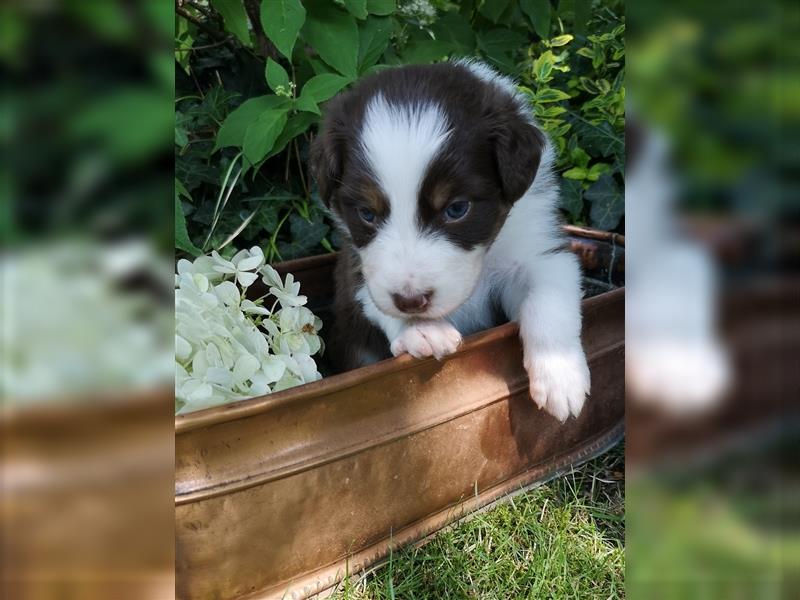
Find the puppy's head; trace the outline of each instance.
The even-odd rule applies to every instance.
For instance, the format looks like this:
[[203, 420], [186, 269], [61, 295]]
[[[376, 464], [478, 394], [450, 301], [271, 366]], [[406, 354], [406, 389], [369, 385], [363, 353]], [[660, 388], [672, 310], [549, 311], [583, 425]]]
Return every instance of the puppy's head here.
[[514, 93], [512, 84], [480, 64], [458, 63], [404, 67], [383, 71], [367, 79], [329, 103], [322, 128], [312, 147], [311, 166], [321, 197], [360, 256], [363, 276], [372, 301], [386, 314], [403, 318], [440, 318], [452, 312], [470, 296], [477, 282], [487, 250], [502, 226], [514, 202], [524, 194], [534, 179], [545, 143], [543, 136], [526, 116], [526, 109]]

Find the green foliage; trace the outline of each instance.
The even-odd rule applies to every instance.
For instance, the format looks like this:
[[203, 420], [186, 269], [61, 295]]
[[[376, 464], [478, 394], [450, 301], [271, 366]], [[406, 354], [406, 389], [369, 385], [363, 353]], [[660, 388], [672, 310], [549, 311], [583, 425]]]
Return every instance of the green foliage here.
[[555, 143], [562, 182], [562, 209], [569, 222], [619, 230], [622, 226], [624, 155], [624, 18], [621, 0], [561, 0], [474, 0], [456, 3], [443, 0], [262, 0], [261, 5], [235, 0], [215, 0], [207, 6], [185, 2], [176, 19], [176, 172], [182, 191], [176, 195], [177, 248], [189, 253], [218, 249], [224, 254], [255, 244], [264, 245], [269, 260], [286, 259], [332, 249], [337, 244], [307, 174], [308, 147], [326, 101], [361, 77], [387, 66], [434, 62], [460, 56], [476, 56], [516, 79], [536, 118]]
[[[449, 599], [513, 600], [550, 599], [623, 599], [626, 591], [624, 449], [619, 446], [567, 475], [510, 498], [435, 534], [426, 543], [395, 550], [388, 561], [346, 579], [334, 593], [324, 596], [330, 600]], [[459, 514], [460, 506], [455, 506], [452, 514]]]

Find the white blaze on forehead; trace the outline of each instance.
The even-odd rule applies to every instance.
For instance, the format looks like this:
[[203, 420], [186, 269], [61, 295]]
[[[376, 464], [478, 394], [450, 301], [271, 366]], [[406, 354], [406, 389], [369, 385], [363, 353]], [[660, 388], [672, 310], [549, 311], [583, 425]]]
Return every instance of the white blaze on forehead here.
[[429, 164], [449, 135], [449, 126], [443, 111], [433, 103], [418, 103], [410, 105], [398, 105], [389, 103], [382, 95], [377, 95], [368, 106], [361, 134], [361, 144], [364, 155], [390, 203], [390, 221], [401, 219], [408, 223], [408, 217], [416, 215], [417, 195], [423, 178]]
[[[433, 102], [405, 105], [390, 104], [382, 95], [377, 95], [368, 105], [361, 134], [361, 151], [389, 202], [389, 215], [387, 221], [381, 224], [374, 239], [360, 251], [367, 288], [361, 292], [360, 301], [373, 322], [380, 313], [395, 319], [407, 317], [393, 305], [392, 295], [397, 293], [406, 295], [434, 292], [425, 318], [440, 318], [453, 310], [467, 298], [476, 283], [484, 250], [480, 247], [468, 252], [455, 245], [444, 236], [420, 231], [417, 218], [419, 189], [429, 165], [448, 138], [450, 127], [443, 110]], [[370, 316], [368, 306], [374, 306], [374, 315]]]

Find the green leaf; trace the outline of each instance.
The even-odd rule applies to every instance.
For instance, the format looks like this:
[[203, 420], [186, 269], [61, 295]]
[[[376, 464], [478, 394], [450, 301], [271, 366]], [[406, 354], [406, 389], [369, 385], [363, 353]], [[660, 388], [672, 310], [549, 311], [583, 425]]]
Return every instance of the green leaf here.
[[262, 26], [267, 37], [273, 42], [280, 53], [290, 61], [297, 37], [306, 19], [306, 10], [299, 0], [262, 0], [260, 13]]
[[367, 0], [344, 0], [344, 4], [350, 14], [361, 20], [365, 19], [368, 15], [367, 6]]
[[533, 70], [536, 80], [541, 83], [549, 81], [552, 70], [555, 63], [555, 58], [550, 50], [548, 50], [540, 55], [533, 63]]
[[182, 148], [183, 148], [189, 143], [187, 129], [185, 125], [191, 122], [191, 118], [180, 111], [175, 110], [175, 117], [174, 131], [175, 135], [175, 144]]
[[591, 202], [590, 217], [592, 226], [605, 230], [613, 230], [619, 223], [625, 208], [624, 197], [611, 174], [605, 174], [585, 192], [585, 198]]
[[580, 118], [574, 124], [574, 129], [578, 134], [580, 140], [581, 146], [587, 150], [590, 154], [595, 156], [600, 155], [607, 157], [613, 154], [622, 155], [624, 152], [624, 144], [621, 134], [615, 133], [609, 122], [603, 122], [598, 125], [593, 124]]
[[610, 164], [602, 163], [595, 163], [588, 171], [586, 179], [590, 181], [596, 181], [604, 174], [610, 172], [611, 168]]
[[359, 28], [358, 72], [362, 73], [377, 62], [388, 46], [392, 29], [391, 19], [382, 17], [374, 17], [370, 16]]
[[279, 108], [265, 110], [253, 123], [248, 126], [244, 136], [243, 149], [245, 158], [253, 165], [262, 160], [272, 148], [275, 142], [282, 131], [287, 121], [288, 108]]
[[556, 102], [569, 99], [571, 97], [564, 91], [552, 88], [540, 88], [534, 96], [534, 101], [537, 103], [545, 103]]
[[129, 164], [137, 161], [151, 159], [155, 153], [160, 152], [174, 144], [173, 132], [175, 115], [172, 103], [162, 90], [149, 86], [135, 86], [117, 87], [112, 91], [91, 99], [72, 114], [67, 126], [67, 132], [72, 141], [97, 143], [110, 157]]
[[180, 193], [178, 186], [183, 187], [176, 178], [175, 207], [175, 234], [175, 247], [188, 253], [194, 256], [202, 255], [202, 250], [193, 244], [189, 237], [185, 217], [180, 197], [185, 190], [184, 188]]
[[351, 80], [346, 77], [333, 74], [322, 74], [314, 77], [307, 81], [296, 104], [298, 110], [311, 112], [320, 115], [318, 104], [327, 100], [332, 97], [339, 91], [345, 87]]
[[478, 33], [478, 38], [479, 46], [489, 55], [499, 52], [510, 52], [518, 50], [527, 44], [527, 40], [526, 36], [510, 29], [497, 28], [484, 32]]
[[515, 63], [509, 53], [518, 51], [527, 44], [527, 37], [513, 30], [496, 28], [486, 32], [479, 32], [477, 37], [478, 41], [478, 46], [491, 61], [506, 71], [515, 71]]
[[551, 22], [551, 9], [550, 0], [520, 0], [520, 7], [524, 13], [528, 16], [537, 34], [543, 39], [549, 39]]
[[579, 35], [585, 35], [586, 31], [586, 26], [588, 22], [591, 10], [591, 4], [592, 0], [574, 0], [574, 25], [575, 33]]
[[538, 117], [547, 119], [556, 117], [567, 112], [567, 109], [561, 106], [551, 106], [545, 109], [537, 109], [536, 113]]
[[279, 251], [283, 259], [290, 259], [308, 255], [322, 240], [327, 234], [330, 228], [324, 222], [323, 218], [318, 212], [314, 212], [310, 221], [303, 218], [300, 214], [294, 213], [289, 216], [291, 237], [292, 242], [279, 244]]
[[476, 45], [476, 37], [468, 21], [461, 14], [454, 12], [447, 12], [432, 25], [431, 29], [436, 39], [451, 43], [455, 51], [465, 54], [472, 54]]
[[254, 122], [262, 113], [269, 109], [289, 105], [289, 99], [271, 95], [249, 99], [229, 114], [218, 131], [214, 148], [212, 153], [223, 147], [232, 146], [240, 147], [243, 145], [246, 131], [250, 124]]
[[583, 208], [583, 191], [581, 182], [579, 180], [565, 179], [561, 186], [560, 203], [560, 207], [569, 213], [573, 221], [577, 221], [581, 217]]
[[438, 40], [416, 40], [408, 43], [402, 54], [403, 62], [410, 64], [425, 64], [442, 59], [448, 55], [453, 49], [452, 43]]
[[226, 29], [233, 34], [246, 46], [251, 46], [248, 18], [242, 0], [211, 0], [212, 7], [222, 16]]
[[269, 86], [273, 92], [278, 93], [280, 88], [282, 88], [284, 93], [290, 91], [290, 79], [285, 69], [271, 58], [268, 58], [266, 68], [266, 79]]
[[579, 147], [575, 147], [570, 153], [570, 159], [574, 165], [581, 167], [587, 167], [590, 160], [590, 156], [583, 149]]
[[278, 154], [283, 151], [291, 140], [303, 133], [314, 123], [318, 120], [316, 115], [310, 112], [302, 112], [293, 115], [289, 118], [285, 127], [266, 156], [266, 159]]
[[308, 9], [308, 17], [303, 28], [304, 39], [315, 49], [324, 61], [339, 72], [353, 79], [357, 77], [357, 70], [359, 39], [358, 30], [355, 19], [350, 15], [336, 7], [336, 5], [326, 0], [307, 1]]
[[385, 16], [394, 13], [396, 9], [396, 0], [367, 0], [367, 9], [370, 14]]
[[568, 34], [563, 34], [565, 35], [560, 35], [555, 37], [550, 40], [550, 47], [562, 47], [570, 42], [574, 39], [572, 35]]
[[174, 179], [175, 185], [175, 193], [176, 197], [182, 197], [186, 198], [190, 202], [192, 202], [192, 198], [190, 194], [186, 189], [182, 182], [176, 178]]
[[511, 0], [484, 0], [479, 8], [479, 12], [493, 23], [496, 23], [509, 4]]
[[573, 167], [563, 173], [563, 177], [567, 179], [579, 180], [583, 180], [587, 178], [588, 172], [586, 168], [580, 167]]

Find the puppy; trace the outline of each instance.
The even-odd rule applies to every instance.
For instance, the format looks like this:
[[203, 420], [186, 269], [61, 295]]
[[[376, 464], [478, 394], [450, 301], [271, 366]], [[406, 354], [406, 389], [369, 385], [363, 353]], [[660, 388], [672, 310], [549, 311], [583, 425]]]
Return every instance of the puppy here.
[[532, 120], [530, 108], [511, 81], [478, 62], [464, 61], [424, 66], [407, 66], [385, 70], [366, 78], [328, 103], [321, 130], [311, 148], [311, 167], [321, 198], [345, 239], [338, 266], [335, 305], [337, 324], [330, 353], [344, 370], [408, 352], [418, 358], [433, 356], [439, 359], [456, 351], [465, 335], [494, 326], [506, 318], [518, 321], [532, 399], [561, 422], [580, 413], [591, 383], [580, 337], [581, 276], [577, 260], [565, 247], [557, 217], [558, 187], [552, 170], [555, 157], [551, 143]]

